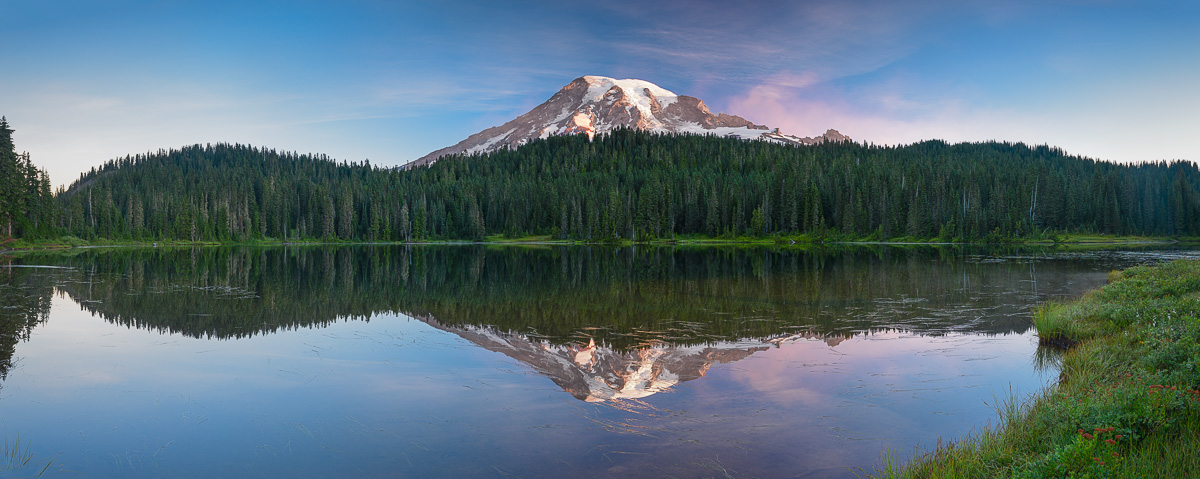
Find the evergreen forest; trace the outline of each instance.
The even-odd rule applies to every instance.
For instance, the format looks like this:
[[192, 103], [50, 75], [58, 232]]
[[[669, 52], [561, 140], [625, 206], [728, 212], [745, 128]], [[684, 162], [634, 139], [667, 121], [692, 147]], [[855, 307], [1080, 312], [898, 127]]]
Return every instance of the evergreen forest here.
[[56, 213], [58, 209], [55, 198], [52, 194], [49, 177], [45, 171], [34, 166], [28, 153], [17, 153], [13, 140], [14, 131], [8, 123], [6, 117], [0, 117], [0, 247], [16, 237], [45, 237], [57, 234]]
[[1059, 233], [1173, 236], [1200, 236], [1200, 170], [1190, 161], [1117, 164], [1067, 154], [1058, 148], [998, 142], [948, 144], [938, 140], [903, 146], [883, 146], [848, 142], [799, 147], [710, 136], [668, 135], [622, 129], [591, 141], [582, 136], [559, 136], [484, 155], [447, 156], [429, 166], [405, 170], [235, 144], [196, 145], [115, 159], [85, 174], [58, 195], [57, 232], [89, 239], [171, 239], [201, 241], [304, 240], [388, 241], [475, 240], [496, 235], [511, 237], [537, 236], [588, 241], [640, 241], [686, 237], [786, 237], [806, 239], [939, 239], [951, 241], [1003, 241], [1015, 238], [1047, 238]]

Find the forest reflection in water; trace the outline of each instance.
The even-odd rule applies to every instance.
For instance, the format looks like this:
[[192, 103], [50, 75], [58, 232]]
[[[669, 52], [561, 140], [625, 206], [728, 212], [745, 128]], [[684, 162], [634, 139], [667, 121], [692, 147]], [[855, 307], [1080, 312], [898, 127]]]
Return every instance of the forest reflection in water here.
[[[468, 390], [487, 383], [486, 401], [447, 415], [466, 429], [421, 430], [405, 415], [401, 444], [423, 435], [444, 435], [449, 443], [468, 442], [462, 434], [513, 434], [474, 415], [519, 409], [514, 401], [540, 405], [539, 415], [579, 414], [590, 424], [621, 437], [590, 437], [573, 442], [550, 432], [532, 439], [531, 447], [557, 448], [573, 466], [611, 472], [610, 467], [635, 467], [649, 475], [703, 469], [720, 453], [722, 464], [758, 475], [810, 471], [814, 476], [845, 477], [845, 466], [866, 466], [877, 461], [881, 441], [896, 441], [898, 436], [870, 428], [902, 421], [896, 414], [940, 418], [922, 420], [923, 434], [888, 444], [909, 447], [951, 431], [962, 434], [987, 418], [956, 403], [976, 401], [981, 387], [1040, 383], [1027, 378], [1034, 350], [1028, 336], [1030, 306], [1045, 299], [1073, 295], [1103, 284], [1108, 270], [1172, 256], [1159, 251], [1062, 254], [1040, 251], [975, 251], [949, 247], [763, 248], [396, 246], [299, 246], [285, 247], [92, 249], [12, 258], [0, 273], [0, 293], [6, 306], [0, 313], [0, 366], [6, 374], [27, 346], [31, 371], [50, 359], [37, 348], [39, 326], [65, 320], [51, 313], [50, 301], [57, 292], [85, 313], [112, 325], [156, 334], [143, 348], [164, 364], [181, 357], [167, 349], [173, 336], [269, 355], [263, 374], [286, 371], [266, 342], [311, 348], [324, 369], [338, 345], [354, 357], [378, 350], [385, 356], [403, 353], [412, 372], [399, 374], [393, 359], [381, 359], [393, 372], [319, 393], [369, 397], [378, 384], [397, 383], [394, 394], [450, 394], [445, 388], [429, 393], [427, 379], [450, 361], [465, 361], [463, 346], [496, 354], [553, 383], [557, 394], [538, 399], [496, 383], [536, 384], [504, 375], [460, 379]], [[412, 341], [402, 344], [390, 331], [396, 318], [413, 318], [426, 328], [417, 338], [440, 334], [458, 341], [422, 351]], [[382, 476], [427, 474], [432, 470], [380, 458], [362, 466]], [[579, 472], [564, 466], [504, 464], [501, 469], [536, 476]], [[595, 441], [617, 450], [672, 457], [670, 464], [651, 465], [637, 455], [622, 455], [618, 464]], [[553, 397], [605, 404], [610, 409], [564, 409]], [[772, 466], [760, 462], [800, 446], [812, 451]], [[816, 420], [827, 433], [811, 439], [790, 436], [793, 428], [812, 427]], [[507, 461], [481, 453], [460, 452], [467, 464]], [[397, 420], [384, 407], [360, 414], [382, 424]], [[750, 444], [765, 430], [792, 444]], [[348, 400], [307, 398], [293, 390], [289, 400], [299, 404]], [[232, 367], [237, 381], [257, 381], [252, 370]], [[334, 368], [316, 375], [305, 373], [304, 385], [319, 384]], [[693, 444], [720, 435], [727, 443]], [[121, 475], [98, 466], [91, 475]], [[445, 460], [428, 459], [428, 467], [447, 467]], [[538, 457], [524, 449], [516, 457]], [[201, 363], [179, 367], [214, 368]]]
[[[443, 323], [494, 327], [500, 331], [525, 333], [552, 342], [595, 341], [618, 349], [658, 342], [689, 344], [807, 332], [840, 337], [877, 329], [904, 329], [926, 334], [957, 332], [1001, 334], [1025, 331], [1030, 323], [1022, 314], [976, 315], [945, 311], [940, 305], [970, 302], [981, 311], [1005, 306], [1007, 294], [1058, 294], [1057, 286], [1078, 279], [1073, 272], [1039, 271], [1027, 260], [984, 266], [987, 257], [972, 256], [951, 248], [852, 248], [803, 251], [766, 249], [575, 248], [401, 247], [212, 248], [95, 250], [73, 256], [37, 258], [76, 272], [55, 285], [87, 309], [114, 323], [195, 337], [230, 339], [303, 327], [318, 327], [334, 321], [368, 319], [379, 312], [413, 312], [431, 315]], [[883, 303], [884, 314], [872, 314]], [[1037, 292], [1039, 279], [1047, 291]]]
[[821, 248], [802, 251], [765, 248], [431, 247], [282, 247], [278, 248], [94, 249], [78, 254], [35, 258], [69, 270], [55, 275], [29, 275], [30, 269], [9, 268], [5, 293], [13, 307], [7, 308], [5, 343], [8, 352], [47, 314], [52, 284], [94, 314], [116, 324], [197, 338], [232, 339], [351, 320], [366, 320], [381, 312], [402, 313], [530, 365], [580, 399], [637, 398], [703, 375], [711, 364], [735, 361], [761, 349], [794, 340], [818, 338], [833, 346], [856, 334], [896, 329], [934, 336], [951, 332], [994, 334], [1022, 333], [1030, 327], [1027, 303], [1069, 291], [1063, 287], [1089, 278], [1045, 267], [1040, 275], [1032, 261], [996, 261], [999, 251], [976, 254], [956, 248]]

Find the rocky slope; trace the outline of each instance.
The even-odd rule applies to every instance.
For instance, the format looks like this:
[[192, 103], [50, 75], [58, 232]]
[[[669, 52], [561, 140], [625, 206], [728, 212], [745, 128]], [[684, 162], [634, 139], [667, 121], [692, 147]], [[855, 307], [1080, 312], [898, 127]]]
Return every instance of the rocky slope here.
[[632, 79], [619, 80], [600, 76], [586, 76], [575, 79], [545, 102], [526, 113], [500, 126], [489, 128], [473, 135], [455, 145], [432, 152], [404, 167], [412, 167], [426, 165], [445, 155], [461, 153], [485, 153], [504, 148], [515, 148], [533, 139], [565, 134], [585, 134], [590, 137], [621, 127], [668, 133], [711, 134], [749, 139], [758, 139], [780, 143], [809, 145], [826, 141], [842, 141], [850, 139], [835, 130], [828, 130], [825, 134], [812, 138], [787, 135], [763, 125], [757, 125], [739, 116], [711, 112], [701, 99], [676, 94], [647, 81]]

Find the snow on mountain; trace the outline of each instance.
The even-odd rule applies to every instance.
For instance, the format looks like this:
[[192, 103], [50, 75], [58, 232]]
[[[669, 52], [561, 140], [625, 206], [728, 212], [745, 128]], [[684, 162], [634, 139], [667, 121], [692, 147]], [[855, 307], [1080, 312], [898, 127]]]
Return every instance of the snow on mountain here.
[[712, 114], [703, 101], [694, 97], [679, 95], [646, 81], [634, 79], [616, 79], [599, 76], [585, 76], [576, 79], [554, 94], [550, 99], [526, 113], [500, 126], [489, 128], [473, 135], [455, 145], [432, 152], [404, 167], [426, 166], [444, 155], [463, 153], [485, 153], [505, 148], [515, 148], [533, 139], [566, 134], [587, 134], [590, 138], [621, 127], [667, 133], [710, 134], [751, 140], [755, 139], [785, 144], [809, 145], [827, 141], [845, 141], [849, 138], [832, 129], [817, 137], [799, 137], [785, 134], [762, 125], [757, 125], [741, 117], [722, 113]]

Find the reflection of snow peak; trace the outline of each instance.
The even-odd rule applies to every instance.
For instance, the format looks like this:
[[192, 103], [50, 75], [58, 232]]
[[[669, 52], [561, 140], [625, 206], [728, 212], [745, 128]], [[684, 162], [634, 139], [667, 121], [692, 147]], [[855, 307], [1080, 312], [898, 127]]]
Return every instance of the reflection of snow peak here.
[[[767, 349], [767, 345], [759, 341], [720, 343], [702, 346], [680, 347], [661, 343], [628, 352], [618, 352], [608, 347], [597, 347], [592, 339], [587, 346], [553, 344], [535, 340], [519, 335], [500, 334], [486, 328], [469, 326], [457, 328], [442, 328], [453, 332], [487, 349], [503, 353], [527, 364], [544, 374], [577, 398], [590, 402], [643, 398], [669, 389], [679, 382], [703, 377], [713, 362], [729, 362], [741, 359], [756, 351]], [[537, 352], [530, 356], [527, 352]]]
[[832, 345], [843, 338], [829, 338], [812, 334], [797, 334], [758, 340], [726, 341], [694, 346], [677, 346], [664, 343], [657, 343], [636, 350], [621, 352], [597, 344], [591, 339], [587, 345], [560, 345], [530, 338], [522, 334], [502, 333], [486, 327], [444, 325], [432, 317], [409, 314], [435, 328], [455, 334], [485, 349], [504, 354], [537, 370], [578, 399], [590, 402], [643, 398], [669, 389], [678, 383], [703, 377], [712, 364], [738, 361], [754, 353], [802, 339], [821, 339]]
[[594, 340], [589, 340], [589, 346], [575, 354], [575, 363], [581, 367], [589, 367], [595, 363], [594, 354], [596, 348]]
[[[615, 381], [603, 379], [606, 374], [589, 367], [588, 377], [589, 394], [583, 399], [589, 402], [597, 402], [615, 399], [633, 399], [645, 397], [668, 389], [679, 381], [679, 376], [669, 371], [669, 365], [658, 364], [658, 360], [666, 354], [664, 348], [654, 347], [636, 351], [637, 360], [628, 363], [623, 371], [615, 371], [606, 375], [611, 378], [615, 376]], [[705, 371], [700, 371], [701, 377]]]

